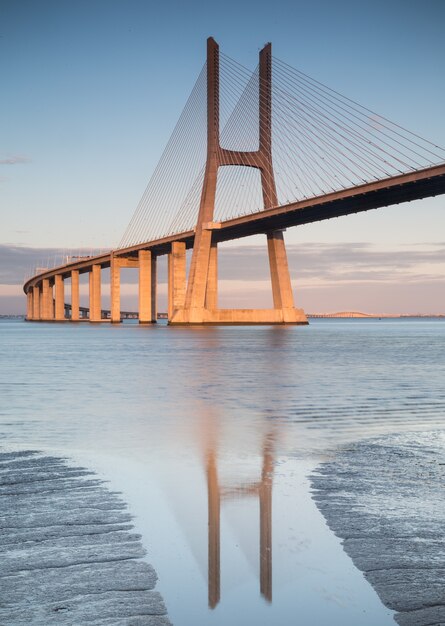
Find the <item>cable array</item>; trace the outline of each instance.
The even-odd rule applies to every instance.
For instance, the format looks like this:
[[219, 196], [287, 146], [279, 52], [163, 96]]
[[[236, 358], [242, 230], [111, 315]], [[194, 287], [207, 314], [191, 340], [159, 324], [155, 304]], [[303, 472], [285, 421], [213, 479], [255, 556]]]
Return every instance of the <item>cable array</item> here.
[[[273, 61], [271, 112], [272, 126], [272, 164], [264, 158], [263, 169], [273, 168], [279, 204], [286, 204], [428, 167], [445, 161], [445, 150], [362, 106], [275, 57]], [[198, 213], [206, 162], [206, 70], [204, 66], [164, 152], [121, 242], [122, 247], [193, 229]], [[259, 68], [252, 72], [226, 55], [220, 54], [220, 144], [223, 149], [238, 151], [257, 151], [259, 146]], [[219, 168], [214, 219], [219, 221], [264, 210], [260, 171], [251, 167], [239, 166], [234, 163]]]
[[206, 160], [206, 63], [199, 75], [171, 136], [119, 245], [121, 248], [158, 238], [168, 234], [169, 226]]
[[287, 150], [281, 141], [274, 142], [274, 161], [276, 168], [281, 174], [283, 185], [279, 192], [280, 202], [289, 202], [350, 187], [427, 167], [445, 161], [445, 150], [427, 141], [322, 84], [274, 57], [273, 71], [274, 75], [273, 91], [274, 123], [273, 131], [287, 140]]

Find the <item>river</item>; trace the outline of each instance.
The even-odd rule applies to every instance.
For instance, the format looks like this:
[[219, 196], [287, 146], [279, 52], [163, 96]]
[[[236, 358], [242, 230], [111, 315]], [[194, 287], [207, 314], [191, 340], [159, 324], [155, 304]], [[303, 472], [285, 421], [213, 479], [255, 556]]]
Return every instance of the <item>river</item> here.
[[158, 588], [164, 598], [170, 618], [176, 626], [325, 624], [376, 626], [394, 624], [393, 616], [342, 549], [340, 541], [330, 530], [312, 498], [309, 476], [319, 463], [334, 458], [337, 450], [352, 442], [387, 433], [438, 430], [445, 428], [445, 327], [442, 319], [347, 320], [319, 319], [304, 327], [245, 327], [169, 328], [162, 322], [146, 327], [130, 321], [120, 325], [33, 323], [16, 320], [0, 320], [0, 429], [3, 449], [34, 449], [57, 453], [98, 472], [113, 488], [121, 492], [159, 577]]

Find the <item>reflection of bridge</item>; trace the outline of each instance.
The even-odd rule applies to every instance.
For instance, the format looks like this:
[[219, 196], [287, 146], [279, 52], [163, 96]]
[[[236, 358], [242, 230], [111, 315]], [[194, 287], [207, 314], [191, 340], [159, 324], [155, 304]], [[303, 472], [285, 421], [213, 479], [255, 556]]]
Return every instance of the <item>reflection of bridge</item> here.
[[[252, 74], [224, 55], [221, 66], [218, 44], [208, 39], [206, 71], [201, 74], [177, 126], [119, 248], [106, 254], [80, 259], [38, 274], [27, 280], [23, 287], [28, 299], [27, 320], [79, 320], [81, 312], [79, 300], [79, 274], [89, 275], [89, 320], [96, 323], [103, 319], [101, 300], [101, 270], [110, 267], [111, 322], [120, 322], [120, 267], [139, 268], [139, 321], [144, 324], [156, 321], [157, 257], [168, 254], [168, 318], [170, 324], [235, 323], [308, 323], [304, 311], [295, 308], [283, 234], [285, 228], [445, 193], [445, 151], [362, 107], [275, 59], [272, 83], [272, 60], [270, 43], [261, 50], [258, 70]], [[217, 293], [217, 252], [219, 243], [259, 233], [266, 234], [274, 309], [219, 309]], [[207, 127], [205, 156], [200, 162], [195, 138], [204, 134], [198, 124], [202, 91], [205, 95]], [[68, 278], [70, 282], [71, 299], [69, 315], [65, 304], [65, 282]], [[186, 271], [186, 249], [192, 249], [190, 268]], [[220, 118], [225, 115], [226, 119], [220, 134]]]
[[228, 489], [221, 486], [218, 477], [217, 460], [215, 450], [212, 448], [207, 451], [206, 467], [208, 498], [208, 599], [210, 608], [215, 608], [220, 599], [220, 520], [221, 500], [227, 500], [234, 498], [257, 496], [259, 501], [259, 516], [260, 538], [259, 546], [260, 566], [260, 593], [267, 601], [272, 602], [272, 490], [274, 463], [273, 450], [273, 438], [271, 434], [265, 441], [263, 448], [263, 458], [261, 476], [261, 480], [256, 483], [243, 485]]

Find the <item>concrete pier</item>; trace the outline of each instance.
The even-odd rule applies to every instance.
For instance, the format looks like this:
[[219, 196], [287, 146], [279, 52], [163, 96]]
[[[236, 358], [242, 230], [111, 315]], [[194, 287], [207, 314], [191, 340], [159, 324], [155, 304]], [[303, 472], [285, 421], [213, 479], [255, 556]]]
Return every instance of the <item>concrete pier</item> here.
[[101, 266], [97, 264], [94, 264], [89, 274], [89, 298], [90, 320], [92, 322], [101, 322]]
[[143, 324], [148, 323], [155, 323], [157, 319], [157, 260], [150, 250], [140, 250], [138, 254], [139, 268], [139, 323]]
[[33, 320], [40, 320], [41, 316], [40, 307], [40, 301], [41, 289], [39, 285], [36, 285], [32, 288], [33, 292]]
[[27, 312], [26, 319], [29, 321], [33, 319], [33, 292], [31, 289], [27, 294]]
[[171, 246], [171, 250], [168, 256], [168, 319], [172, 319], [174, 311], [184, 307], [186, 291], [186, 248], [184, 242], [173, 242]]
[[206, 293], [205, 302], [205, 308], [212, 310], [216, 310], [218, 307], [218, 259], [217, 255], [218, 251], [216, 242], [212, 242], [210, 250]]
[[80, 317], [80, 312], [79, 305], [80, 307], [79, 290], [79, 270], [72, 270], [71, 273], [71, 321], [78, 321]]
[[62, 276], [63, 275], [59, 274], [55, 276], [55, 321], [63, 321], [65, 318], [64, 288], [64, 281]]
[[43, 279], [42, 284], [42, 292], [41, 315], [41, 319], [47, 321], [53, 319], [53, 290], [49, 279]]
[[110, 296], [111, 302], [110, 306], [111, 312], [111, 323], [121, 323], [120, 302], [120, 267], [119, 258], [112, 253], [111, 255], [110, 270]]

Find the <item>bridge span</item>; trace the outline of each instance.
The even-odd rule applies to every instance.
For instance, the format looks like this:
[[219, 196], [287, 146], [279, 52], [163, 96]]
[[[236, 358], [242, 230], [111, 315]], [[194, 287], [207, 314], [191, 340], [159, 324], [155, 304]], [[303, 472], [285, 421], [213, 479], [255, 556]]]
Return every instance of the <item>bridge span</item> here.
[[[272, 65], [271, 47], [268, 43], [260, 52], [257, 86], [258, 110], [258, 144], [256, 150], [229, 150], [221, 145], [219, 126], [219, 47], [211, 37], [207, 43], [206, 84], [207, 110], [207, 134], [205, 167], [202, 181], [198, 213], [194, 227], [136, 242], [129, 242], [110, 252], [95, 256], [79, 258], [63, 265], [37, 273], [25, 282], [24, 289], [27, 299], [27, 319], [34, 321], [77, 321], [87, 313], [90, 322], [99, 322], [105, 319], [101, 301], [101, 270], [110, 267], [111, 322], [120, 322], [123, 316], [120, 305], [120, 268], [137, 268], [139, 276], [139, 323], [154, 323], [157, 318], [157, 258], [168, 254], [168, 320], [170, 324], [284, 324], [307, 324], [307, 319], [302, 309], [295, 308], [283, 234], [286, 228], [438, 195], [445, 193], [445, 150], [442, 162], [428, 163], [418, 166], [421, 150], [433, 153], [416, 135], [407, 138], [396, 124], [396, 130], [386, 126], [382, 146], [376, 145], [375, 128], [371, 139], [364, 135], [368, 128], [348, 130], [351, 144], [341, 163], [331, 164], [334, 180], [352, 167], [349, 162], [357, 159], [358, 142], [362, 142], [362, 161], [368, 168], [376, 164], [378, 155], [384, 164], [384, 173], [391, 169], [388, 156], [390, 131], [393, 150], [403, 150], [395, 144], [403, 145], [404, 160], [408, 151], [415, 155], [417, 167], [411, 165], [403, 170], [400, 154], [394, 158], [396, 174], [371, 177], [349, 186], [343, 183], [329, 192], [321, 192], [288, 202], [280, 202], [275, 178], [274, 161], [272, 105]], [[218, 309], [217, 249], [219, 243], [256, 234], [266, 234], [274, 309]], [[263, 207], [259, 210], [221, 219], [215, 219], [218, 169], [222, 168], [255, 170], [259, 173]], [[89, 307], [79, 307], [79, 274], [89, 274]], [[71, 283], [71, 302], [65, 302], [65, 282], [69, 278]], [[343, 151], [346, 130], [335, 122]], [[186, 249], [192, 249], [192, 259], [188, 277], [186, 271]], [[324, 136], [333, 129], [331, 120], [328, 132], [323, 126]], [[314, 153], [319, 149], [319, 144], [313, 144]], [[288, 148], [291, 160], [293, 147]], [[320, 115], [318, 122], [326, 124]], [[329, 154], [336, 159], [331, 147]]]

